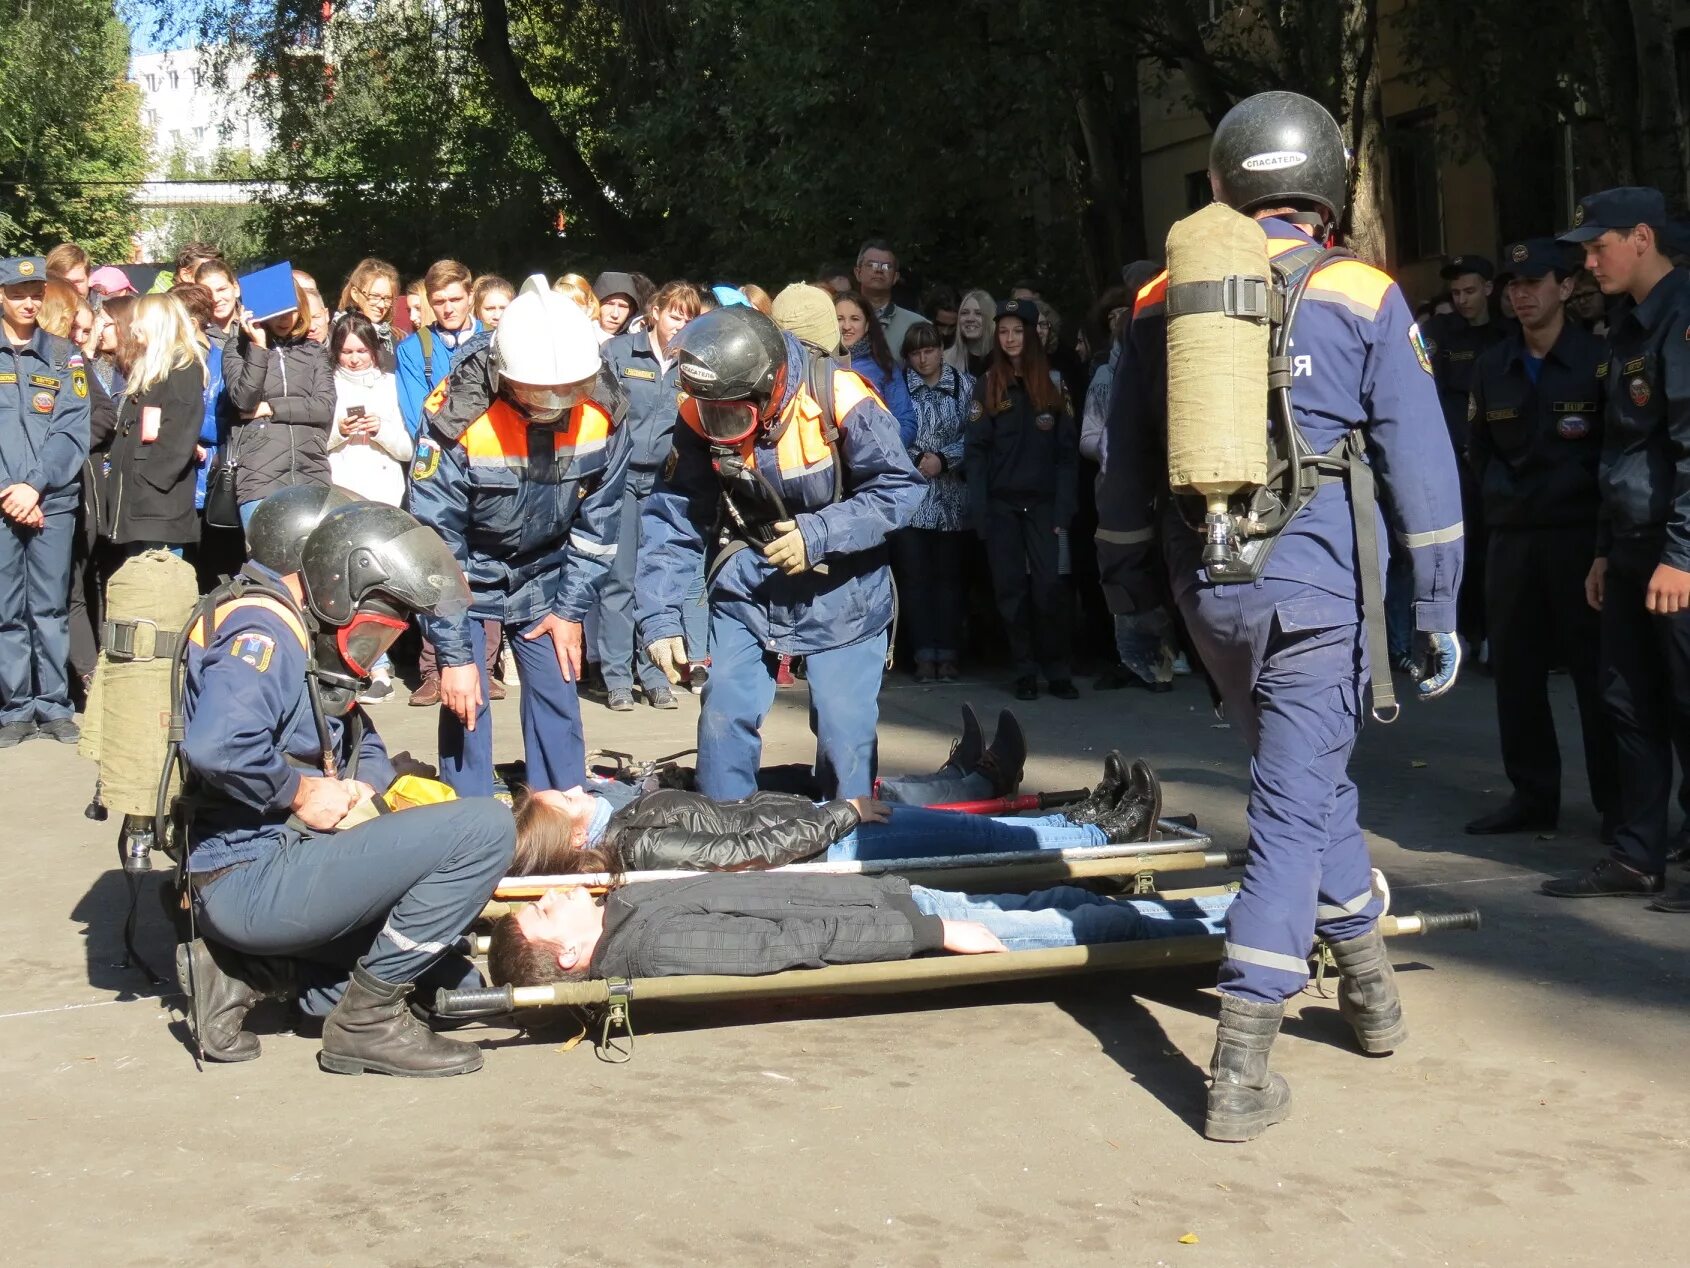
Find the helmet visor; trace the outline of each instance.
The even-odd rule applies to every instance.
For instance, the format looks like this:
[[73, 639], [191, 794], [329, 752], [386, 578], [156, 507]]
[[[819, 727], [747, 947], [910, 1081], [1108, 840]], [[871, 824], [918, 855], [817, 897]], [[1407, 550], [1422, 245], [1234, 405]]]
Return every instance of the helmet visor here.
[[337, 631], [336, 640], [338, 651], [347, 668], [360, 678], [371, 678], [376, 666], [406, 628], [406, 620], [383, 611], [360, 611], [354, 615], [351, 621]]
[[708, 439], [719, 444], [737, 444], [753, 434], [759, 423], [759, 412], [755, 401], [747, 399], [720, 401], [713, 401], [694, 397], [693, 402], [697, 409], [700, 427]]
[[590, 378], [579, 383], [559, 385], [529, 385], [506, 379], [501, 381], [500, 392], [531, 421], [537, 423], [553, 423], [559, 421], [576, 405], [589, 398], [595, 379]]

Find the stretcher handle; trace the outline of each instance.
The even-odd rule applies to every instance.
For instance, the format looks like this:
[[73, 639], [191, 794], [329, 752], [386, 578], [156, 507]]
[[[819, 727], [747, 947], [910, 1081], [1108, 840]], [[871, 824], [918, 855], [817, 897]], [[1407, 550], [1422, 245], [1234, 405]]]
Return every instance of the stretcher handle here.
[[1475, 931], [1481, 928], [1481, 913], [1474, 909], [1452, 912], [1417, 912], [1410, 916], [1398, 918], [1400, 932], [1420, 935], [1459, 931]]
[[465, 1018], [501, 1015], [514, 1009], [514, 999], [511, 986], [499, 987], [469, 988], [437, 992], [434, 1010], [437, 1016], [452, 1018]]

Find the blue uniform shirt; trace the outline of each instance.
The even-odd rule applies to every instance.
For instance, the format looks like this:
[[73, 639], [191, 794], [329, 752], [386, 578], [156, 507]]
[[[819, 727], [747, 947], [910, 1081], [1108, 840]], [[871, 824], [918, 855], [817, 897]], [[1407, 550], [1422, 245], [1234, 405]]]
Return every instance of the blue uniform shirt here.
[[[1391, 515], [1396, 544], [1406, 550], [1413, 567], [1416, 626], [1421, 631], [1452, 631], [1462, 568], [1463, 531], [1458, 470], [1423, 341], [1400, 291], [1386, 274], [1356, 260], [1338, 260], [1321, 267], [1311, 279], [1296, 318], [1292, 348], [1292, 406], [1298, 426], [1315, 452], [1331, 451], [1353, 428], [1365, 431], [1368, 457]], [[1139, 293], [1130, 346], [1119, 366], [1110, 401], [1108, 463], [1100, 496], [1098, 541], [1104, 578], [1140, 610], [1156, 602], [1154, 543], [1162, 537], [1175, 596], [1210, 583], [1200, 564], [1202, 537], [1185, 526], [1168, 493], [1166, 443], [1166, 274]], [[1330, 598], [1323, 610], [1303, 613], [1311, 625], [1358, 619], [1358, 559], [1349, 493], [1342, 483], [1325, 483], [1286, 528], [1268, 559], [1263, 576], [1308, 586]], [[1309, 243], [1308, 234], [1288, 221], [1263, 220], [1272, 254]]]
[[[819, 406], [802, 391], [808, 354], [792, 335], [783, 335], [788, 353], [785, 394], [777, 405], [783, 422], [772, 434], [758, 437], [748, 459], [774, 486], [802, 534], [812, 569], [793, 577], [770, 565], [757, 548], [739, 550], [717, 572], [710, 591], [710, 605], [743, 624], [763, 649], [800, 656], [847, 646], [887, 629], [893, 612], [886, 537], [909, 522], [924, 495], [925, 481], [912, 466], [896, 420], [857, 373], [834, 369], [836, 423], [840, 432], [837, 454], [819, 440]], [[641, 547], [635, 588], [637, 621], [643, 645], [683, 634], [682, 603], [707, 553], [716, 547], [709, 535], [718, 518], [721, 489], [707, 442], [685, 423], [674, 428], [674, 456], [641, 508]], [[844, 462], [844, 499], [834, 503], [834, 462]], [[824, 562], [829, 571], [817, 573], [812, 565]]]
[[50, 514], [74, 509], [79, 499], [79, 474], [90, 447], [90, 421], [86, 373], [81, 356], [73, 344], [38, 328], [29, 341], [18, 347], [0, 338], [0, 490], [17, 482], [31, 486], [40, 494], [40, 511]]
[[661, 364], [648, 334], [643, 331], [614, 337], [604, 344], [602, 354], [607, 370], [619, 383], [628, 396], [628, 411], [623, 425], [630, 432], [629, 481], [642, 495], [647, 492], [669, 449], [677, 418], [677, 364], [672, 359], [666, 367]]
[[446, 667], [473, 663], [469, 620], [495, 619], [508, 624], [527, 624], [553, 613], [572, 623], [583, 621], [615, 556], [630, 449], [629, 431], [594, 401], [574, 407], [565, 426], [533, 425], [503, 398], [487, 396], [486, 353], [468, 358], [424, 406], [429, 428], [413, 462], [409, 510], [441, 535], [464, 570], [473, 596], [469, 613], [454, 619], [422, 618], [422, 627]]
[[[288, 835], [291, 803], [305, 774], [323, 775], [322, 750], [306, 687], [307, 652], [297, 624], [285, 617], [274, 600], [267, 604], [243, 604], [229, 608], [205, 645], [189, 649], [183, 704], [185, 720], [184, 758], [203, 791], [191, 822], [192, 870], [208, 871], [260, 858]], [[365, 715], [355, 777], [381, 792], [393, 782], [394, 772], [382, 742]], [[346, 778], [352, 757], [350, 720], [330, 718], [328, 723], [338, 771]], [[278, 577], [250, 563], [245, 572], [283, 590]]]

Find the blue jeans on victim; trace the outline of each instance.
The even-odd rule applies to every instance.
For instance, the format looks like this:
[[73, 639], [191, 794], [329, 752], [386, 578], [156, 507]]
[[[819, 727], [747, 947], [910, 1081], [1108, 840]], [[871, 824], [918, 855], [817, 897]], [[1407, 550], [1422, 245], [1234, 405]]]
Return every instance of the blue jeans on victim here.
[[1057, 813], [1037, 818], [981, 816], [893, 804], [889, 820], [883, 823], [865, 823], [828, 848], [827, 861], [939, 858], [959, 855], [1026, 852], [1104, 845], [1108, 836], [1094, 825], [1075, 825]]
[[946, 920], [979, 922], [992, 931], [1011, 952], [1159, 938], [1221, 934], [1232, 894], [1174, 900], [1106, 897], [1074, 886], [1059, 886], [1027, 894], [966, 894], [911, 885], [911, 896], [921, 912]]

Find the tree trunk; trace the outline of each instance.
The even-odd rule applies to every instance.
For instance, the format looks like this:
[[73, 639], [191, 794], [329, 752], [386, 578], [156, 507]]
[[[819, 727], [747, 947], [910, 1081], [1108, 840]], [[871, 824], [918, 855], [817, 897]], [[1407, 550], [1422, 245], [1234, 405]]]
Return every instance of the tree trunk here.
[[1340, 119], [1353, 157], [1347, 220], [1346, 244], [1362, 259], [1383, 269], [1389, 265], [1384, 213], [1386, 199], [1384, 126], [1380, 70], [1378, 64], [1378, 0], [1343, 0], [1339, 85]]
[[1644, 183], [1660, 188], [1672, 204], [1680, 203], [1685, 195], [1685, 165], [1683, 128], [1669, 0], [1630, 0], [1637, 75], [1636, 147], [1638, 178]]
[[1075, 96], [1078, 171], [1077, 192], [1081, 205], [1081, 223], [1089, 289], [1094, 293], [1118, 283], [1120, 266], [1142, 256], [1144, 248], [1137, 67], [1134, 61], [1108, 75], [1093, 70]]
[[519, 125], [550, 163], [553, 176], [564, 189], [572, 212], [590, 227], [598, 243], [609, 250], [637, 247], [639, 236], [628, 216], [610, 200], [597, 176], [586, 163], [573, 141], [560, 129], [547, 106], [529, 87], [511, 44], [510, 20], [506, 0], [480, 0], [481, 24], [474, 41], [475, 51], [486, 71], [493, 88]]

